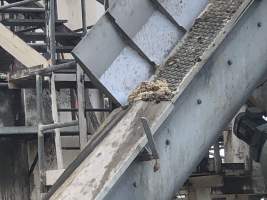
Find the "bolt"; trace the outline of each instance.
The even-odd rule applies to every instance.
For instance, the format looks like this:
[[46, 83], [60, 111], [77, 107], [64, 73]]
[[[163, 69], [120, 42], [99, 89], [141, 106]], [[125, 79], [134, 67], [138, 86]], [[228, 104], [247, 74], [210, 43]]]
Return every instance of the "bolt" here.
[[170, 140], [167, 139], [165, 142], [166, 146], [169, 146], [170, 144]]
[[233, 64], [231, 60], [228, 60], [227, 63], [230, 67], [232, 64]]

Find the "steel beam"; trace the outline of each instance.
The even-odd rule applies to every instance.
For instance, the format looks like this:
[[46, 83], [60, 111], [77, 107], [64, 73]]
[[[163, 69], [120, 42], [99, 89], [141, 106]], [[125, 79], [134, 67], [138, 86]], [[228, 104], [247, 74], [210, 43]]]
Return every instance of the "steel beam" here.
[[40, 1], [41, 0], [25, 0], [21, 1], [5, 5], [1, 6], [0, 5], [0, 10], [3, 10], [18, 6], [22, 6], [28, 4]]
[[[164, 102], [157, 104], [140, 102], [134, 105], [122, 120], [111, 130], [109, 134], [69, 177], [53, 195], [50, 199], [65, 200], [76, 198], [81, 200], [86, 199], [104, 199], [113, 200], [127, 199], [131, 200], [142, 199], [172, 199], [177, 191], [191, 173], [221, 132], [244, 103], [258, 83], [267, 74], [267, 43], [263, 42], [267, 40], [267, 28], [264, 24], [267, 18], [266, 10], [267, 6], [267, 1], [256, 1], [230, 34], [226, 38], [206, 64], [192, 80], [174, 102]], [[140, 125], [140, 119], [142, 115], [149, 116], [151, 130], [155, 133], [155, 141], [158, 148], [161, 166], [160, 172], [154, 173], [151, 162], [142, 162], [134, 161], [137, 155], [146, 144], [147, 140]], [[263, 25], [258, 26], [259, 22]]]
[[[31, 137], [35, 137], [37, 136], [38, 128], [33, 126], [14, 126], [12, 127], [1, 127], [0, 130], [0, 137], [10, 137], [12, 136], [17, 137], [21, 136], [23, 137], [27, 136]], [[73, 128], [62, 128], [61, 131], [61, 135], [64, 136], [71, 136], [78, 135], [79, 129], [78, 131], [78, 126], [77, 126]], [[45, 135], [47, 133], [48, 135], [54, 133], [54, 131], [45, 131]]]
[[3, 9], [5, 10], [0, 10], [0, 13], [43, 13], [45, 12], [44, 8], [40, 8], [24, 7], [11, 7], [13, 8]]
[[56, 72], [60, 70], [69, 69], [76, 69], [76, 63], [75, 61], [71, 61], [71, 62], [59, 64], [57, 65], [49, 65], [49, 67], [45, 68], [44, 68], [41, 66], [33, 67], [19, 70], [14, 73], [11, 73], [9, 77], [9, 81], [13, 81], [23, 79], [28, 79], [36, 75], [36, 74], [43, 75], [49, 75], [53, 72]]
[[42, 134], [44, 131], [50, 130], [62, 128], [66, 127], [77, 126], [79, 124], [78, 120], [74, 120], [76, 121], [66, 122], [56, 123], [52, 124], [40, 125], [39, 128], [41, 132], [42, 130]]
[[85, 105], [86, 105], [85, 100], [85, 96], [84, 77], [84, 73], [81, 67], [79, 65], [77, 68], [77, 94], [78, 110], [79, 128], [80, 132], [79, 136], [80, 142], [80, 146], [82, 150], [86, 145], [88, 141], [87, 129], [87, 125], [85, 111]]

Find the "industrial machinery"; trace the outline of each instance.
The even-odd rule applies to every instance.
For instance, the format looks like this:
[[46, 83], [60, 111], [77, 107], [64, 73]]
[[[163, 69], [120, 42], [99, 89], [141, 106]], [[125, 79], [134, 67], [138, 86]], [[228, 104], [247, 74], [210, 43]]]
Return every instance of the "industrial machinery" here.
[[[45, 0], [42, 5], [36, 0], [24, 0], [22, 1], [8, 1], [0, 7], [0, 12], [9, 16], [18, 13], [17, 17], [3, 18], [0, 25], [0, 43], [4, 65], [8, 66], [3, 71], [6, 76], [3, 83], [8, 91], [18, 89], [24, 93], [23, 109], [27, 123], [22, 126], [8, 125], [0, 129], [1, 137], [34, 137], [37, 151], [30, 167], [29, 174], [38, 168], [38, 198], [46, 200], [164, 200], [173, 199], [219, 137], [259, 84], [266, 79], [267, 69], [267, 1], [253, 0], [122, 0], [98, 1], [105, 4], [105, 12], [95, 25], [87, 27], [85, 1], [81, 1], [82, 30], [70, 30], [65, 24], [66, 20], [58, 18], [56, 0]], [[236, 135], [250, 145], [253, 159], [262, 164], [263, 173], [266, 177], [267, 162], [266, 123], [263, 117], [264, 113], [248, 112], [237, 115], [234, 128]], [[64, 165], [62, 138], [70, 135], [78, 138], [79, 155], [68, 165]], [[102, 107], [94, 108], [90, 97], [85, 96], [90, 88], [101, 92]], [[255, 195], [252, 184], [244, 184], [239, 188], [242, 194]], [[223, 174], [219, 166], [221, 162], [216, 162], [216, 177]], [[56, 160], [56, 170], [51, 170], [50, 160]], [[98, 112], [108, 116], [100, 123]], [[60, 100], [59, 96], [62, 89], [69, 89]], [[239, 173], [237, 178], [248, 179], [248, 175]], [[70, 116], [63, 118], [60, 112], [69, 112]], [[227, 183], [237, 179], [231, 173]], [[30, 87], [35, 91], [29, 96], [26, 90]], [[71, 59], [65, 59], [66, 54], [71, 54]], [[220, 146], [214, 146], [218, 155]], [[223, 184], [219, 176], [219, 187]], [[263, 189], [261, 197], [267, 193]], [[68, 108], [60, 107], [68, 104]]]
[[266, 131], [266, 120], [264, 120], [264, 117], [265, 113], [263, 112], [258, 112], [248, 111], [244, 113], [240, 113], [236, 118], [234, 126], [234, 131], [237, 137], [246, 142], [250, 147], [251, 156], [253, 160], [260, 163], [262, 168], [263, 175], [266, 183], [267, 179], [267, 167], [266, 169], [267, 164], [266, 161], [267, 161], [266, 154], [267, 156], [266, 148], [267, 144], [266, 142], [267, 138]]

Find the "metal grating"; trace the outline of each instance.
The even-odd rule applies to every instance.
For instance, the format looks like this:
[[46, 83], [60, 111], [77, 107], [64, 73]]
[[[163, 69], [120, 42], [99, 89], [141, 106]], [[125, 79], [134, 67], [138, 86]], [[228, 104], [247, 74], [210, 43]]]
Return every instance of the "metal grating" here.
[[178, 87], [183, 80], [186, 76], [197, 63], [202, 61], [202, 57], [205, 53], [212, 45], [218, 34], [232, 18], [236, 12], [246, 0], [231, 0], [227, 1], [223, 0], [213, 0], [209, 5], [203, 14], [197, 19], [192, 27], [188, 33], [184, 38], [180, 46], [173, 55], [167, 61], [165, 65], [160, 68], [155, 80], [166, 80], [168, 83], [171, 90], [176, 91]]

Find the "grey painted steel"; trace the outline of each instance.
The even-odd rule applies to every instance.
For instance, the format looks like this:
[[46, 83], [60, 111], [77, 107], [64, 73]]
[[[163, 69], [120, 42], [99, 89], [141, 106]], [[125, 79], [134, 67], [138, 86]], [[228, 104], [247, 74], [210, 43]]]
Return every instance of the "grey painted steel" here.
[[83, 149], [86, 145], [88, 141], [87, 128], [87, 124], [85, 112], [85, 108], [86, 104], [85, 99], [85, 95], [84, 78], [85, 76], [83, 71], [81, 67], [79, 65], [77, 68], [77, 94], [78, 110], [79, 128], [80, 132], [79, 136], [80, 144], [80, 148]]
[[[238, 110], [240, 106], [244, 103], [251, 92], [267, 71], [267, 60], [266, 56], [267, 50], [267, 43], [261, 42], [267, 39], [266, 33], [267, 26], [257, 27], [259, 21], [264, 22], [266, 17], [267, 2], [257, 2], [244, 17], [233, 31], [226, 39], [223, 44], [177, 100], [174, 104], [175, 107], [172, 113], [156, 133], [155, 141], [159, 147], [159, 151], [161, 160], [161, 169], [158, 173], [154, 173], [150, 163], [140, 163], [134, 162], [123, 175], [105, 199], [172, 199], [174, 194], [201, 159], [211, 144], [213, 144], [217, 136]], [[110, 187], [106, 187], [98, 194], [96, 198], [101, 200]], [[113, 182], [109, 182], [110, 186], [118, 180], [119, 173], [114, 176]], [[232, 62], [231, 67], [227, 63], [230, 58]], [[170, 145], [166, 145], [166, 140], [170, 141]], [[198, 99], [201, 99], [202, 104], [198, 104]], [[84, 199], [86, 199], [86, 190], [84, 194]], [[65, 196], [66, 198], [71, 199], [71, 196]], [[73, 193], [74, 197], [79, 194]], [[109, 138], [114, 135], [114, 131]], [[90, 170], [86, 173], [90, 174]]]
[[44, 131], [55, 129], [67, 127], [76, 126], [80, 123], [79, 122], [78, 120], [74, 120], [76, 121], [66, 122], [57, 123], [45, 125], [40, 125], [39, 128], [43, 134]]
[[153, 158], [155, 159], [159, 159], [159, 157], [155, 143], [153, 136], [153, 135], [149, 126], [148, 120], [144, 117], [141, 117], [141, 122], [142, 122], [145, 133], [148, 140], [148, 147], [150, 148], [152, 155]]
[[[150, 162], [144, 163], [133, 161], [136, 155], [146, 142], [145, 135], [132, 146], [131, 152], [118, 154], [118, 156], [125, 156], [128, 158], [109, 157], [103, 150], [129, 150], [128, 147], [132, 143], [120, 144], [121, 148], [110, 148], [110, 144], [106, 149], [104, 146], [111, 142], [113, 137], [127, 135], [127, 132], [133, 133], [138, 131], [138, 125], [130, 118], [137, 113], [134, 111], [125, 117], [124, 121], [111, 131], [109, 135], [100, 143], [98, 147], [79, 167], [52, 198], [57, 199], [70, 199], [73, 197], [82, 197], [78, 199], [87, 199], [93, 190], [92, 199], [104, 199], [113, 200], [128, 199], [132, 200], [139, 199], [172, 199], [177, 191], [182, 185], [186, 179], [205, 154], [210, 146], [214, 143], [218, 135], [225, 127], [246, 100], [258, 83], [266, 75], [267, 69], [267, 43], [263, 42], [267, 39], [267, 26], [257, 26], [258, 22], [265, 23], [267, 16], [266, 12], [267, 5], [266, 1], [256, 1], [241, 20], [227, 37], [208, 62], [192, 81], [177, 100], [173, 104], [173, 108], [172, 112], [164, 123], [157, 125], [160, 126], [155, 135], [155, 139], [160, 155], [161, 168], [159, 172], [154, 173]], [[93, 176], [90, 170], [95, 168], [91, 165], [99, 166], [104, 163], [107, 164], [104, 159], [111, 159], [110, 165], [104, 165], [107, 169], [103, 172], [95, 171]], [[100, 188], [95, 185], [98, 180], [106, 183]], [[119, 166], [113, 158], [124, 160], [120, 162], [126, 166]], [[104, 173], [104, 179], [97, 178]], [[115, 138], [119, 144], [121, 138]], [[134, 124], [127, 124], [127, 119]], [[98, 158], [100, 154], [98, 153], [102, 153], [102, 158]], [[153, 114], [158, 114], [156, 109]], [[172, 103], [169, 103], [169, 107], [172, 107]], [[133, 135], [130, 139], [136, 139]], [[229, 65], [229, 60], [233, 63]], [[70, 188], [73, 192], [68, 192]], [[198, 103], [200, 98], [201, 104]], [[81, 173], [83, 177], [79, 176]], [[102, 162], [96, 163], [101, 160]]]
[[[37, 137], [38, 145], [38, 150], [37, 148], [38, 156], [38, 165], [40, 180], [40, 194], [44, 193], [45, 191], [45, 161], [44, 142], [44, 136], [41, 131], [39, 127], [38, 129]], [[42, 110], [43, 112], [42, 105], [42, 101], [43, 103], [42, 96], [43, 88], [42, 84], [43, 80], [42, 81], [42, 76], [38, 75], [36, 75], [36, 102], [38, 118], [38, 127], [41, 126], [42, 122]]]
[[56, 72], [61, 70], [70, 69], [75, 69], [77, 64], [76, 63], [75, 61], [71, 61], [73, 62], [64, 63], [56, 65], [52, 65], [46, 68], [44, 68], [41, 66], [28, 68], [19, 70], [13, 74], [11, 74], [9, 80], [16, 80], [25, 78], [29, 78], [29, 77], [37, 75], [37, 74], [42, 75], [48, 75], [52, 73], [52, 72]]
[[24, 7], [11, 7], [13, 8], [3, 9], [5, 10], [0, 10], [0, 13], [27, 13], [25, 12], [34, 13], [43, 13], [45, 12], [44, 8], [40, 8]]
[[[55, 0], [49, 0], [48, 3], [49, 10], [47, 11], [49, 12], [48, 19], [48, 27], [47, 25], [48, 31], [49, 46], [50, 60], [53, 66], [56, 62], [56, 47], [55, 32], [56, 12], [55, 5]], [[57, 102], [57, 95], [56, 90], [55, 75], [53, 71], [50, 79], [51, 87], [51, 97], [52, 117], [55, 124], [57, 124], [59, 121], [58, 109]], [[58, 169], [63, 169], [64, 166], [63, 161], [62, 149], [61, 140], [61, 136], [60, 129], [56, 128], [55, 130], [55, 134], [54, 138], [55, 144], [56, 156]]]
[[[22, 137], [29, 136], [37, 136], [38, 128], [33, 126], [14, 126], [12, 127], [1, 127], [0, 130], [0, 137], [13, 136], [24, 136]], [[67, 136], [78, 135], [78, 126], [77, 126], [73, 128], [62, 128], [61, 131], [61, 135], [63, 136]], [[46, 131], [45, 134], [50, 134], [54, 133], [54, 131]]]
[[[132, 48], [124, 40], [114, 25], [110, 21], [106, 13], [87, 34], [72, 52], [91, 79], [111, 97], [119, 104], [127, 104], [127, 98], [129, 94], [141, 81], [148, 80], [154, 72], [153, 67]], [[150, 0], [140, 0], [130, 1], [119, 0], [111, 2], [108, 11], [112, 17], [116, 20], [116, 24], [123, 30], [148, 57], [152, 61], [159, 65], [163, 62], [166, 57], [184, 34], [184, 31], [179, 30], [172, 22], [157, 9]], [[166, 0], [158, 1], [178, 23], [187, 29], [191, 27], [195, 19], [205, 6], [208, 0], [190, 0], [186, 1]]]
[[[172, 199], [177, 191], [188, 177], [205, 154], [210, 146], [214, 143], [218, 135], [225, 127], [239, 109], [244, 103], [258, 83], [266, 74], [267, 70], [267, 43], [263, 42], [267, 40], [267, 25], [264, 23], [267, 18], [267, 1], [256, 1], [219, 48], [213, 56], [175, 103], [175, 108], [168, 118], [156, 133], [155, 139], [160, 155], [161, 168], [159, 172], [154, 173], [150, 162], [144, 163], [134, 161], [105, 198], [108, 200], [121, 200], [125, 199], [132, 200], [140, 199], [138, 200], [152, 199], [156, 200], [167, 199]], [[258, 22], [263, 22], [263, 27], [257, 27]], [[233, 61], [231, 67], [226, 63], [229, 60]], [[202, 105], [197, 103], [197, 99], [201, 99]], [[165, 144], [166, 140], [170, 141], [170, 145]]]
[[263, 175], [265, 183], [266, 186], [267, 184], [267, 142], [265, 142], [265, 143], [262, 150], [261, 155], [260, 161]]
[[86, 7], [85, 0], [81, 0], [81, 9], [82, 21], [82, 25], [83, 35], [86, 35], [87, 31], [87, 27], [86, 16], [86, 10], [85, 5]]
[[0, 6], [0, 10], [3, 10], [18, 6], [26, 5], [27, 4], [40, 1], [41, 0], [23, 0], [25, 1], [21, 1], [9, 4], [2, 6]]

